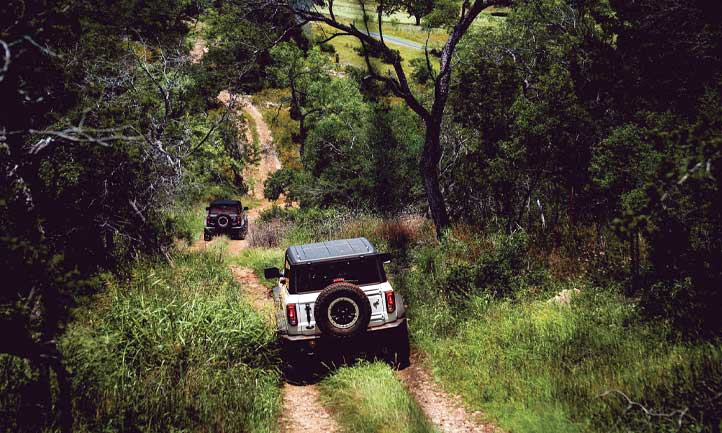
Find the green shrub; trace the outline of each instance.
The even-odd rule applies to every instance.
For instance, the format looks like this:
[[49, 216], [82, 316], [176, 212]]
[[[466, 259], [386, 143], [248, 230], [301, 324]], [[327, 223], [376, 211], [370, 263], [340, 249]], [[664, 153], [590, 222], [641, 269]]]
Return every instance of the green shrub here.
[[184, 240], [187, 244], [191, 244], [194, 240], [198, 239], [203, 230], [205, 219], [205, 204], [200, 202], [195, 205], [186, 205], [178, 204], [171, 209], [166, 211], [165, 214], [169, 222], [173, 226], [177, 238]]
[[327, 43], [321, 43], [318, 45], [320, 50], [323, 52], [328, 53], [335, 53], [336, 51], [335, 47], [330, 43], [326, 42]]
[[529, 255], [528, 238], [524, 232], [519, 231], [511, 234], [475, 235], [469, 239], [462, 240], [451, 235], [441, 246], [430, 245], [416, 251], [413, 261], [414, 269], [407, 287], [413, 300], [425, 300], [432, 294], [454, 305], [463, 304], [470, 296], [515, 297], [531, 288], [536, 290], [547, 282], [547, 272]]

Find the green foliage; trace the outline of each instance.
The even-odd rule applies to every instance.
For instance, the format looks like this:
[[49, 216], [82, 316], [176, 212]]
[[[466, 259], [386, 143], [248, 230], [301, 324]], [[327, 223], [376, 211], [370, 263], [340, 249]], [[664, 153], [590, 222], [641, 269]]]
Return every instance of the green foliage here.
[[321, 43], [318, 45], [321, 52], [328, 53], [336, 53], [336, 51], [335, 47], [331, 44], [326, 42], [327, 43]]
[[184, 240], [189, 246], [194, 241], [198, 239], [203, 230], [205, 223], [205, 219], [206, 213], [205, 209], [207, 203], [200, 202], [192, 205], [179, 204], [165, 211], [164, 215], [174, 228], [177, 238]]
[[[630, 252], [620, 259], [630, 263], [627, 275], [620, 278], [630, 292], [640, 290], [647, 313], [672, 320], [679, 331], [690, 336], [715, 336], [722, 327], [722, 320], [703, 305], [719, 305], [720, 275], [715, 270], [720, 268], [720, 222], [716, 195], [720, 191], [713, 172], [719, 153], [718, 138], [722, 133], [718, 105], [721, 65], [717, 56], [707, 54], [719, 49], [722, 26], [705, 17], [711, 11], [705, 2], [645, 1], [635, 3], [595, 1], [583, 2], [540, 0], [517, 4], [503, 26], [493, 30], [480, 29], [463, 40], [458, 54], [466, 64], [453, 79], [451, 137], [465, 143], [462, 159], [450, 151], [448, 175], [444, 181], [450, 210], [470, 224], [498, 226], [508, 232], [518, 227], [559, 244], [564, 234], [590, 223], [597, 225], [596, 245], [606, 245], [600, 234], [612, 228], [617, 239], [611, 243], [628, 242]], [[698, 68], [688, 69], [692, 58], [706, 58]], [[676, 8], [679, 14], [663, 14], [664, 7]], [[705, 41], [691, 48], [688, 40]]]
[[412, 68], [411, 77], [416, 83], [423, 85], [427, 84], [433, 77], [436, 72], [431, 70], [427, 64], [426, 59], [422, 58], [416, 58], [409, 61]]
[[269, 289], [274, 287], [277, 283], [277, 279], [269, 280], [265, 279], [263, 269], [270, 267], [276, 267], [281, 268], [283, 264], [285, 249], [281, 248], [246, 248], [233, 258], [235, 262], [244, 267], [248, 267], [254, 270], [254, 272], [259, 278]]
[[[674, 342], [671, 328], [662, 324], [641, 321], [636, 304], [610, 291], [591, 288], [572, 281], [565, 284], [547, 282], [547, 288], [541, 292], [533, 286], [526, 288], [528, 295], [512, 300], [496, 300], [484, 294], [482, 288], [470, 289], [462, 307], [447, 299], [443, 290], [433, 291], [446, 275], [445, 269], [453, 259], [443, 259], [455, 252], [446, 250], [442, 254], [429, 247], [418, 252], [410, 277], [405, 279], [411, 310], [412, 335], [416, 343], [429, 354], [433, 373], [453, 391], [460, 394], [471, 407], [482, 411], [499, 423], [501, 427], [516, 432], [621, 432], [626, 431], [655, 432], [680, 431], [677, 424], [681, 419], [682, 431], [714, 431], [719, 423], [719, 401], [714, 397], [722, 388], [722, 350], [719, 342], [695, 344]], [[571, 305], [550, 303], [543, 299], [562, 289], [581, 288], [581, 293], [571, 297]], [[672, 414], [666, 417], [647, 416], [640, 406], [632, 405], [618, 391], [655, 413]], [[468, 250], [456, 251], [457, 259], [474, 253]], [[533, 293], [547, 293], [544, 298]]]
[[210, 100], [215, 100], [220, 90], [228, 89], [239, 94], [252, 90], [259, 90], [265, 82], [265, 67], [270, 61], [267, 51], [271, 47], [269, 41], [277, 37], [273, 25], [287, 22], [291, 19], [284, 13], [273, 14], [273, 18], [263, 13], [251, 14], [247, 11], [255, 6], [244, 2], [229, 2], [223, 1], [206, 10], [203, 19], [205, 26], [203, 34], [208, 51], [204, 56], [199, 69], [202, 93]]
[[62, 347], [72, 376], [77, 431], [124, 431], [128, 430], [153, 431], [172, 429], [183, 430], [206, 428], [216, 430], [232, 428], [237, 431], [273, 432], [280, 405], [279, 378], [275, 362], [275, 335], [272, 326], [239, 296], [240, 291], [223, 259], [223, 250], [201, 253], [186, 253], [175, 256], [173, 268], [164, 263], [139, 265], [134, 268], [128, 282], [110, 278], [107, 292], [101, 295], [78, 316], [83, 318], [72, 323], [62, 340]]
[[345, 432], [382, 433], [390, 430], [406, 433], [432, 433], [436, 431], [427, 419], [421, 409], [389, 367], [385, 364], [377, 362], [358, 365], [351, 367], [343, 367], [320, 383], [321, 400], [337, 414], [342, 415], [337, 418]]
[[529, 253], [528, 236], [522, 232], [516, 232], [509, 235], [500, 234], [470, 239], [457, 239], [450, 233], [442, 247], [428, 246], [416, 252], [415, 263], [419, 271], [411, 276], [407, 283], [414, 297], [426, 293], [433, 297], [443, 299], [460, 308], [473, 296], [500, 298], [515, 298], [520, 296], [532, 287], [538, 288], [546, 282], [547, 274]]
[[277, 200], [282, 193], [290, 200], [296, 199], [297, 195], [290, 189], [297, 184], [296, 179], [297, 175], [297, 171], [288, 167], [284, 167], [272, 173], [271, 173], [264, 183], [264, 197], [272, 201]]
[[[459, 9], [460, 5], [457, 0], [433, 0], [433, 6], [428, 14], [424, 17], [423, 21], [424, 25], [430, 28], [452, 28], [458, 20]], [[422, 2], [413, 2], [422, 4], [425, 2], [421, 1]]]

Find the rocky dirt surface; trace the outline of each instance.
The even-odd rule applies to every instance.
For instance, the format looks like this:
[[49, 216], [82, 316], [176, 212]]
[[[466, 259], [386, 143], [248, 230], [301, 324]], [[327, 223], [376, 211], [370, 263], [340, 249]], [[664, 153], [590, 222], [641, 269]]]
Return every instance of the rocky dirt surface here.
[[411, 359], [411, 366], [403, 370], [397, 372], [397, 376], [402, 380], [408, 390], [416, 400], [432, 424], [443, 433], [497, 433], [501, 432], [494, 425], [484, 422], [480, 412], [470, 412], [465, 409], [460, 398], [449, 394], [442, 390], [423, 367], [423, 359], [419, 354], [413, 353]]

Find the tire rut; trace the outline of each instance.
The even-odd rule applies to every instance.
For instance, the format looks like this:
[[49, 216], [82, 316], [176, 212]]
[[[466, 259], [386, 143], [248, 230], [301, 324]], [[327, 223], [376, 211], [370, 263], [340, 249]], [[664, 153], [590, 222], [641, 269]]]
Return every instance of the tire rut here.
[[[299, 385], [284, 383], [282, 391], [283, 401], [283, 408], [279, 423], [281, 433], [293, 433], [301, 431], [333, 433], [340, 431], [338, 424], [321, 402], [319, 390], [315, 384]], [[231, 265], [231, 269], [236, 280], [241, 286], [246, 299], [273, 324], [273, 302], [269, 290], [260, 281], [252, 269]]]
[[410, 366], [403, 370], [397, 371], [397, 375], [422, 409], [426, 416], [439, 431], [445, 433], [497, 433], [501, 431], [495, 425], [483, 421], [481, 412], [475, 412], [469, 413], [465, 408], [460, 398], [446, 393], [433, 379], [423, 367], [423, 357], [416, 353], [412, 353]]
[[341, 431], [335, 420], [324, 406], [320, 403], [320, 394], [316, 385], [294, 385], [286, 383], [283, 388], [283, 414], [280, 419], [280, 430], [282, 433], [309, 432], [318, 432], [333, 433]]

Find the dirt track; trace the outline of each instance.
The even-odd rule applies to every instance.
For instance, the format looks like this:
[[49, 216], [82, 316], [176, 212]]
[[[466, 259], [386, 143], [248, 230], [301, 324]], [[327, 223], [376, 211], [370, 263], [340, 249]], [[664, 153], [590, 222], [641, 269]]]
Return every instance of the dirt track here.
[[464, 407], [459, 397], [450, 395], [442, 390], [440, 386], [434, 381], [423, 367], [422, 357], [417, 353], [413, 353], [411, 359], [411, 366], [396, 373], [432, 423], [439, 431], [447, 433], [493, 433], [500, 431], [493, 425], [482, 421], [480, 412], [469, 413]]

